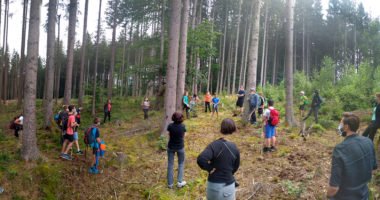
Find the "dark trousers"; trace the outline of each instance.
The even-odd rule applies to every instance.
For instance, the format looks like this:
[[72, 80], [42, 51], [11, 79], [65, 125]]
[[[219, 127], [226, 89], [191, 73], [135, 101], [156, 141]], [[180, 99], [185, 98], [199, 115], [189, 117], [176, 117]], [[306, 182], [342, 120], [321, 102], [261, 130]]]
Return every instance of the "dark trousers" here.
[[210, 102], [205, 102], [205, 110], [206, 114], [209, 109], [209, 112], [211, 112]]
[[14, 133], [15, 137], [17, 137], [18, 139], [19, 135], [19, 131], [23, 129], [23, 126], [21, 125], [16, 124], [15, 126]]
[[314, 114], [315, 123], [318, 123], [318, 117], [319, 107], [311, 107], [311, 108], [308, 113], [306, 117], [303, 119], [305, 120], [310, 116], [312, 115], [310, 114]]
[[366, 129], [363, 133], [362, 135], [365, 137], [368, 137], [373, 141], [377, 131], [380, 127], [380, 124], [375, 123], [375, 121], [372, 121], [372, 122]]
[[110, 122], [111, 116], [111, 112], [110, 111], [106, 111], [105, 113], [104, 111], [104, 124], [106, 121], [107, 116], [108, 118], [109, 123]]
[[184, 105], [183, 109], [185, 110], [186, 114], [186, 118], [189, 119], [190, 117], [190, 112], [189, 114], [190, 110], [190, 107], [189, 107], [185, 105]]
[[143, 109], [144, 115], [144, 119], [148, 119], [149, 115], [148, 117], [148, 113], [149, 109]]
[[249, 117], [250, 121], [251, 124], [255, 124], [257, 122], [256, 113], [256, 108], [251, 106], [250, 107], [249, 109], [250, 115]]

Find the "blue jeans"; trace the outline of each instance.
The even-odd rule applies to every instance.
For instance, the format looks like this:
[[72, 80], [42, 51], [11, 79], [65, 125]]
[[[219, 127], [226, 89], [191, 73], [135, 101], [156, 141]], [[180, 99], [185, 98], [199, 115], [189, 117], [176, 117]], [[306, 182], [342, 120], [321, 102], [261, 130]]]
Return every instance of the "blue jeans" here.
[[167, 151], [168, 155], [168, 160], [167, 177], [168, 185], [173, 185], [174, 167], [174, 159], [175, 153], [177, 153], [178, 159], [178, 173], [177, 180], [178, 182], [182, 182], [183, 179], [184, 169], [185, 153], [184, 148], [177, 150], [169, 149], [169, 147]]
[[227, 185], [224, 183], [215, 183], [208, 181], [207, 184], [207, 200], [234, 200], [236, 199], [235, 194], [235, 182], [229, 185]]

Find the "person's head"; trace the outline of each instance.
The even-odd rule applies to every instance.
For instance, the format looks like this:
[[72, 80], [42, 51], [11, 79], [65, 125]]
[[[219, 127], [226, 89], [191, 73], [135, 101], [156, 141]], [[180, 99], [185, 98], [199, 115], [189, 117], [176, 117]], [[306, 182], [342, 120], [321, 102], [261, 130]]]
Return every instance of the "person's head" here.
[[240, 86], [240, 90], [244, 90], [244, 86]]
[[215, 97], [217, 97], [217, 94], [215, 93], [212, 95]]
[[320, 91], [316, 90], [313, 92], [317, 95], [320, 93], [318, 92]]
[[97, 126], [100, 125], [100, 119], [97, 117], [95, 117], [93, 121], [93, 124]]
[[250, 90], [250, 92], [254, 94], [255, 92], [256, 94], [256, 89], [252, 87]]
[[74, 105], [69, 105], [68, 107], [68, 111], [71, 113], [74, 111], [75, 107]]
[[188, 96], [188, 91], [185, 91], [184, 94], [186, 96]]
[[109, 99], [108, 98], [107, 103], [111, 103], [111, 100]]
[[302, 91], [301, 90], [300, 95], [304, 96], [302, 95], [305, 95], [305, 93], [306, 92]]
[[268, 99], [268, 105], [269, 107], [273, 107], [274, 105], [274, 100], [270, 99], [269, 101]]
[[67, 105], [63, 105], [63, 109], [64, 111], [68, 111], [68, 106]]
[[227, 118], [223, 120], [221, 124], [221, 128], [220, 132], [225, 135], [227, 135], [231, 134], [236, 131], [236, 126], [233, 120], [228, 118]]
[[380, 93], [377, 93], [376, 95], [376, 99], [377, 103], [380, 103]]
[[145, 97], [144, 101], [149, 101], [148, 97]]
[[172, 121], [177, 124], [178, 124], [182, 123], [184, 119], [183, 114], [179, 112], [174, 112], [176, 113], [173, 113], [172, 117]]
[[210, 95], [210, 92], [208, 91], [207, 90], [206, 95]]
[[261, 92], [258, 94], [261, 96], [263, 96], [263, 93]]
[[353, 114], [352, 114], [348, 116], [343, 118], [343, 130], [348, 133], [354, 133], [358, 130], [360, 125], [360, 121], [359, 117]]
[[193, 97], [196, 98], [197, 96], [197, 94], [193, 94]]

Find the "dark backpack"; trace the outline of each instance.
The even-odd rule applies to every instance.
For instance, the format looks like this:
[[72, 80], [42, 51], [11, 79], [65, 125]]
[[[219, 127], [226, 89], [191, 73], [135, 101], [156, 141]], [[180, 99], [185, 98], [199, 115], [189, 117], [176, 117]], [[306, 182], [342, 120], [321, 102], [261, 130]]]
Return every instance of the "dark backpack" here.
[[84, 133], [84, 142], [86, 145], [87, 146], [94, 147], [94, 143], [96, 143], [96, 139], [94, 134], [93, 133], [93, 129], [96, 129], [96, 127], [92, 126], [88, 128], [87, 128]]
[[259, 96], [256, 94], [254, 94], [250, 96], [249, 100], [250, 106], [255, 107], [257, 107], [259, 102]]
[[64, 113], [63, 112], [60, 116], [61, 124], [62, 122], [62, 128], [63, 130], [67, 130], [68, 126], [68, 119], [69, 115]]
[[270, 111], [270, 116], [268, 120], [269, 125], [273, 126], [277, 126], [278, 125], [280, 121], [279, 112], [275, 109], [269, 109]]

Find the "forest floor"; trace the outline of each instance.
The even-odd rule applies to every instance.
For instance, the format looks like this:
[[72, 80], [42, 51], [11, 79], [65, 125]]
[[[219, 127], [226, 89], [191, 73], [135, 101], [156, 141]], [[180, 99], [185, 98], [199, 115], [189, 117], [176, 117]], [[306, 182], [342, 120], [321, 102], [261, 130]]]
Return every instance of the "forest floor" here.
[[[207, 173], [200, 170], [196, 163], [197, 156], [210, 142], [221, 137], [219, 131], [222, 118], [234, 118], [238, 127], [238, 131], [227, 138], [237, 144], [241, 154], [241, 165], [235, 176], [240, 185], [237, 191], [237, 199], [324, 199], [328, 183], [331, 164], [331, 154], [335, 145], [343, 140], [334, 130], [326, 130], [316, 127], [309, 137], [305, 141], [299, 135], [299, 129], [290, 129], [282, 125], [278, 129], [278, 151], [264, 155], [261, 150], [263, 141], [261, 137], [262, 128], [244, 125], [239, 117], [233, 117], [233, 97], [222, 98], [222, 102], [230, 102], [224, 104], [220, 110], [219, 118], [211, 118], [210, 113], [205, 114], [199, 107], [198, 116], [184, 122], [187, 129], [185, 144], [186, 155], [184, 180], [188, 183], [184, 188], [167, 189], [166, 178], [167, 153], [159, 148], [165, 146], [166, 141], [157, 137], [162, 116], [159, 112], [153, 111], [149, 120], [143, 120], [143, 114], [139, 107], [140, 100], [114, 101], [113, 121], [101, 125], [100, 130], [101, 138], [105, 140], [107, 145], [106, 156], [100, 161], [101, 175], [91, 175], [87, 172], [90, 160], [88, 156], [77, 156], [75, 161], [65, 161], [59, 158], [59, 134], [57, 130], [50, 132], [43, 130], [37, 130], [38, 144], [42, 157], [36, 162], [25, 163], [19, 156], [21, 142], [16, 140], [7, 126], [11, 118], [18, 110], [12, 103], [1, 111], [0, 120], [0, 186], [6, 190], [0, 195], [0, 199], [10, 199], [14, 200], [29, 199], [166, 199], [205, 199]], [[376, 171], [370, 185], [372, 199], [380, 199], [380, 171]], [[83, 131], [90, 120], [85, 120], [80, 132], [80, 142], [83, 137]], [[42, 120], [42, 110], [38, 108], [37, 117]], [[89, 112], [85, 110], [81, 118], [89, 118]], [[359, 115], [365, 115], [367, 112], [359, 112]], [[377, 154], [380, 155], [380, 147]], [[367, 125], [363, 124], [362, 129]]]

